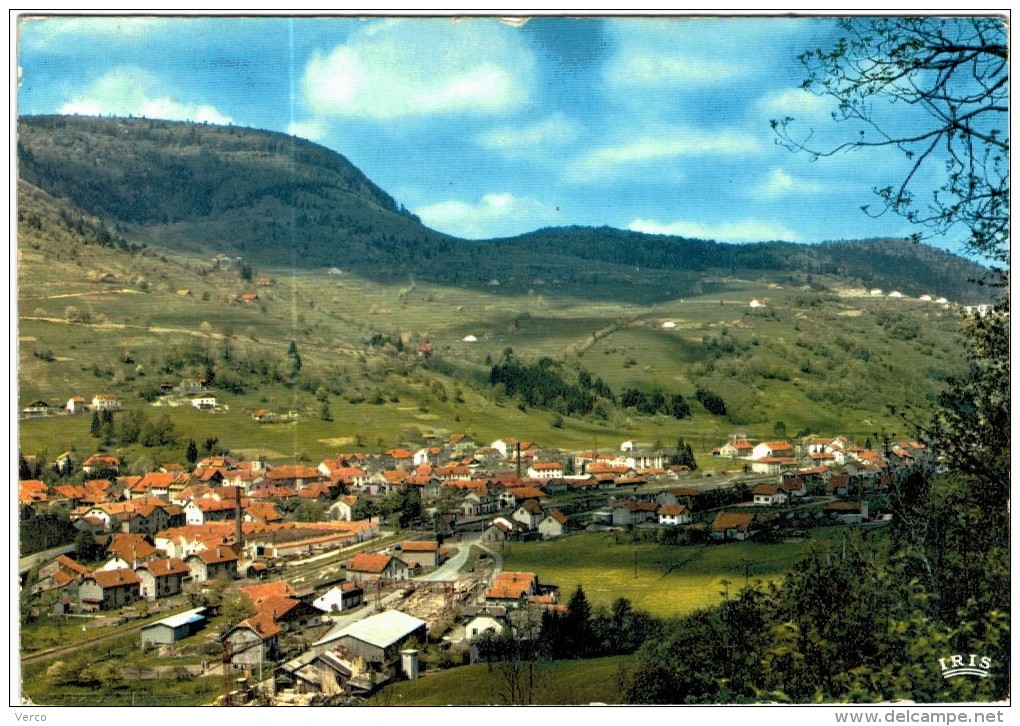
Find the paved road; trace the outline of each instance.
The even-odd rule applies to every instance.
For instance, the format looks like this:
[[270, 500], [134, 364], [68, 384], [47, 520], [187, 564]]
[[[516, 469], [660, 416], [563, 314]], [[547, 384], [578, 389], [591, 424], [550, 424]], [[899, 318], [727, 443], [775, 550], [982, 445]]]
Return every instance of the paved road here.
[[71, 544], [32, 554], [19, 559], [19, 572], [25, 572], [29, 570], [33, 567], [61, 555], [71, 552], [75, 549], [75, 544]]

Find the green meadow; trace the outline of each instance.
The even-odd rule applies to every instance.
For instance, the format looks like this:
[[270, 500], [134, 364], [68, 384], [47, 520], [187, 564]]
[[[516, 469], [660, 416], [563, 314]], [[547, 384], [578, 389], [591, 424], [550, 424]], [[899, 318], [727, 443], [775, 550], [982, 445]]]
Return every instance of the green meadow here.
[[[807, 431], [867, 438], [881, 432], [910, 435], [887, 406], [922, 408], [960, 364], [957, 314], [915, 301], [853, 298], [734, 276], [716, 278], [698, 295], [648, 303], [620, 294], [585, 299], [557, 296], [554, 290], [537, 284], [525, 294], [403, 281], [383, 283], [328, 270], [256, 269], [251, 283], [230, 266], [215, 266], [210, 258], [151, 249], [136, 254], [72, 241], [40, 239], [21, 244], [19, 267], [19, 404], [42, 399], [59, 408], [70, 396], [113, 393], [151, 419], [166, 413], [177, 426], [178, 444], [159, 451], [131, 445], [114, 451], [128, 462], [180, 458], [187, 439], [217, 438], [228, 449], [265, 451], [270, 458], [313, 461], [342, 450], [377, 451], [433, 434], [468, 433], [481, 442], [509, 436], [567, 449], [612, 445], [627, 439], [671, 448], [681, 436], [693, 444], [698, 460], [711, 469], [708, 452], [738, 430], [755, 439]], [[551, 357], [568, 383], [583, 369], [605, 381], [618, 396], [627, 387], [686, 396], [693, 411], [689, 419], [642, 415], [609, 403], [606, 417], [559, 417], [550, 409], [526, 408], [488, 385], [488, 370], [509, 348], [523, 361]], [[228, 356], [266, 364], [276, 377], [240, 376], [244, 391], [232, 393], [214, 382], [211, 389], [228, 410], [213, 415], [189, 407], [152, 407], [140, 395], [156, 387], [205, 374], [201, 356], [215, 362]], [[97, 447], [84, 417], [54, 417], [20, 422], [22, 453], [58, 453], [73, 446], [86, 457]], [[698, 386], [719, 393], [727, 403], [726, 416], [709, 415], [693, 398]], [[297, 422], [259, 425], [249, 417], [257, 409], [297, 413]], [[278, 373], [288, 366], [291, 343], [301, 356], [300, 376], [288, 381]], [[431, 360], [419, 357], [419, 345], [432, 345]], [[247, 291], [259, 295], [252, 305], [237, 301]], [[766, 301], [766, 308], [749, 308], [752, 298]], [[96, 281], [101, 272], [113, 275], [109, 282]]]
[[[393, 684], [382, 689], [367, 701], [366, 706], [440, 706], [449, 705], [470, 706], [503, 705], [508, 704], [506, 680], [498, 666], [476, 664], [435, 672], [426, 672], [421, 679]], [[621, 674], [634, 667], [634, 656], [616, 656], [589, 660], [543, 662], [535, 664], [535, 684], [532, 694], [532, 705], [569, 705], [618, 704], [622, 701], [619, 686]]]
[[734, 594], [746, 584], [777, 581], [812, 548], [835, 548], [845, 534], [845, 527], [830, 527], [811, 530], [807, 539], [771, 544], [750, 541], [694, 546], [666, 546], [651, 542], [631, 542], [625, 533], [584, 533], [546, 541], [503, 543], [503, 570], [536, 572], [540, 582], [558, 585], [563, 603], [580, 584], [592, 605], [607, 608], [618, 598], [628, 598], [634, 607], [661, 618], [679, 617], [719, 602], [728, 594]]

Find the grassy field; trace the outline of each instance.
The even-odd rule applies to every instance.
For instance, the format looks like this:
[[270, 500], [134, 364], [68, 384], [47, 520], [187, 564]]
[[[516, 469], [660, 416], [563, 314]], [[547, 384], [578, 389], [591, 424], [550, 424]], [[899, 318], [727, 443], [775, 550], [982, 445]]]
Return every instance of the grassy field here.
[[[415, 681], [406, 681], [383, 688], [368, 701], [366, 705], [383, 706], [432, 706], [455, 705], [469, 706], [506, 705], [505, 682], [496, 665], [491, 670], [486, 664], [476, 664], [428, 674]], [[544, 662], [536, 664], [536, 684], [533, 694], [532, 705], [586, 705], [595, 703], [618, 704], [621, 700], [618, 684], [621, 671], [632, 667], [634, 656], [617, 656], [592, 660]]]
[[565, 602], [579, 584], [593, 605], [608, 608], [616, 598], [627, 597], [635, 607], [662, 618], [678, 617], [721, 601], [727, 588], [732, 594], [746, 583], [777, 581], [812, 547], [836, 547], [844, 533], [844, 527], [811, 529], [809, 539], [778, 544], [763, 544], [752, 541], [680, 547], [663, 546], [650, 542], [630, 542], [623, 533], [584, 533], [547, 541], [523, 543], [506, 543], [503, 550], [504, 570], [536, 572], [540, 581], [560, 586], [560, 599]]
[[[691, 442], [701, 462], [732, 433], [741, 430], [753, 438], [771, 438], [779, 421], [790, 436], [802, 429], [865, 438], [881, 431], [902, 433], [904, 426], [885, 405], [924, 407], [935, 381], [960, 367], [955, 314], [920, 302], [841, 298], [735, 278], [714, 279], [709, 293], [650, 304], [543, 296], [541, 285], [525, 296], [406, 282], [386, 284], [313, 270], [265, 269], [255, 275], [273, 278], [271, 287], [244, 282], [232, 268], [215, 269], [208, 259], [151, 250], [142, 255], [63, 241], [22, 241], [19, 247], [19, 403], [42, 399], [61, 406], [70, 396], [110, 392], [153, 418], [165, 412], [178, 426], [180, 445], [161, 452], [135, 446], [118, 452], [127, 462], [181, 458], [187, 439], [217, 438], [227, 448], [273, 452], [282, 458], [315, 460], [343, 449], [384, 450], [420, 434], [462, 432], [483, 441], [510, 436], [570, 450], [632, 439], [672, 447], [680, 436]], [[567, 374], [582, 366], [618, 391], [627, 386], [692, 396], [697, 385], [716, 391], [727, 401], [728, 416], [712, 416], [692, 401], [693, 417], [680, 421], [613, 408], [607, 420], [564, 418], [560, 426], [550, 410], [519, 410], [516, 400], [501, 399], [485, 382], [489, 366], [508, 347], [527, 360], [546, 354], [563, 362]], [[307, 386], [270, 382], [252, 383], [243, 395], [214, 391], [230, 409], [224, 414], [150, 407], [137, 396], [143, 388], [203, 374], [200, 365], [164, 371], [167, 356], [198, 348], [218, 359], [228, 338], [232, 354], [284, 365], [292, 340], [301, 354]], [[85, 457], [96, 449], [83, 418], [54, 417], [20, 423], [22, 452], [55, 454], [74, 446]], [[265, 426], [251, 421], [249, 413], [260, 408], [301, 414], [296, 424]], [[314, 391], [320, 381], [333, 390], [327, 396], [332, 421], [321, 421]], [[435, 365], [422, 367], [416, 347], [427, 339], [434, 347]], [[234, 302], [232, 297], [252, 290], [260, 296], [253, 306]], [[404, 350], [368, 342], [374, 336], [403, 341]], [[750, 310], [751, 298], [766, 298], [769, 308]], [[97, 270], [112, 273], [113, 283], [96, 282]]]

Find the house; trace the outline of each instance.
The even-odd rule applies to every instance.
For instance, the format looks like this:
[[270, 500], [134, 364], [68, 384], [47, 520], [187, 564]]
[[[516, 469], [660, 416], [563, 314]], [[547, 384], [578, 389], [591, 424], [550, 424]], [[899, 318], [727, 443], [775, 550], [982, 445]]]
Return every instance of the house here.
[[205, 613], [206, 607], [198, 607], [143, 626], [141, 630], [141, 646], [151, 645], [174, 644], [194, 634], [204, 627], [207, 621]]
[[407, 580], [410, 576], [408, 564], [401, 559], [390, 555], [369, 553], [359, 553], [352, 558], [346, 569], [346, 580], [353, 582], [376, 581], [380, 580], [393, 581]]
[[562, 478], [564, 472], [562, 463], [549, 461], [550, 462], [533, 462], [526, 471], [529, 478], [538, 479], [545, 479]]
[[545, 516], [544, 510], [535, 499], [530, 499], [523, 502], [511, 515], [511, 519], [521, 524], [525, 528], [529, 530], [534, 530]]
[[160, 559], [161, 553], [146, 536], [139, 534], [127, 534], [122, 533], [113, 535], [106, 551], [112, 556], [112, 560], [102, 569], [116, 569], [122, 567], [133, 569], [143, 564]]
[[65, 410], [72, 414], [84, 413], [87, 410], [86, 401], [83, 396], [75, 396], [68, 399], [68, 400], [65, 406]]
[[231, 547], [221, 545], [210, 549], [204, 549], [186, 557], [185, 561], [190, 569], [192, 580], [200, 582], [225, 577], [233, 581], [238, 575], [238, 556]]
[[183, 591], [184, 582], [190, 575], [190, 568], [183, 560], [176, 558], [164, 558], [146, 562], [136, 567], [134, 571], [140, 582], [140, 595], [147, 600], [154, 600], [179, 594]]
[[826, 484], [826, 493], [830, 495], [841, 496], [848, 496], [849, 492], [850, 482], [849, 476], [845, 474], [835, 475], [830, 477]]
[[787, 494], [779, 485], [767, 485], [763, 484], [755, 487], [752, 491], [753, 499], [753, 504], [761, 506], [775, 506], [785, 504], [788, 498]]
[[258, 609], [264, 601], [274, 598], [287, 598], [295, 596], [296, 592], [292, 585], [286, 579], [241, 587], [241, 591]]
[[91, 406], [94, 411], [117, 410], [120, 408], [120, 403], [116, 396], [109, 394], [97, 394], [92, 397]]
[[753, 454], [755, 447], [745, 439], [733, 439], [719, 448], [719, 456], [726, 458], [751, 458]]
[[97, 454], [87, 458], [82, 465], [82, 469], [85, 474], [91, 475], [103, 469], [111, 469], [115, 471], [119, 470], [121, 461], [116, 457], [105, 455]]
[[516, 608], [525, 604], [530, 596], [543, 594], [537, 574], [530, 572], [502, 572], [495, 579], [491, 587], [486, 591], [484, 596], [486, 603]]
[[825, 509], [825, 513], [835, 518], [842, 524], [861, 524], [868, 519], [869, 514], [867, 501], [863, 501], [858, 503], [850, 502], [833, 502], [826, 505]]
[[544, 540], [561, 536], [566, 532], [567, 517], [563, 513], [558, 510], [552, 510], [537, 524], [537, 529], [541, 534]]
[[38, 582], [32, 587], [32, 594], [37, 594], [48, 591], [60, 589], [75, 601], [77, 601], [77, 590], [84, 576], [91, 574], [88, 568], [65, 555], [60, 555], [39, 570]]
[[510, 539], [514, 532], [514, 525], [502, 518], [497, 518], [483, 531], [479, 541], [484, 542], [504, 542]]
[[470, 517], [483, 516], [494, 513], [499, 509], [499, 499], [485, 488], [479, 490], [469, 491], [463, 498], [458, 505], [459, 510], [464, 517]]
[[413, 456], [413, 465], [416, 467], [426, 464], [430, 464], [434, 465], [438, 464], [442, 453], [442, 449], [438, 447], [426, 447], [416, 451]]
[[416, 465], [413, 453], [406, 449], [400, 448], [385, 451], [382, 458], [384, 463], [390, 466], [405, 470], [411, 469]]
[[691, 524], [692, 518], [687, 506], [682, 504], [664, 504], [659, 506], [657, 513], [659, 524], [665, 526], [675, 526]]
[[711, 528], [711, 536], [715, 539], [727, 539], [744, 540], [750, 538], [754, 533], [753, 527], [754, 515], [747, 513], [721, 512], [714, 519]]
[[216, 397], [208, 394], [192, 398], [190, 402], [192, 406], [198, 409], [211, 409], [217, 407], [217, 402]]
[[465, 635], [468, 640], [472, 640], [487, 633], [499, 635], [506, 631], [510, 626], [507, 608], [503, 606], [487, 605], [480, 606], [470, 606], [464, 609], [464, 613], [468, 618], [465, 623]]
[[612, 522], [613, 526], [631, 526], [657, 519], [657, 513], [658, 505], [654, 502], [645, 502], [624, 501], [615, 503], [611, 510]]
[[[190, 500], [184, 507], [184, 512], [187, 525], [200, 525], [212, 522], [233, 521], [237, 515], [237, 499], [218, 499], [212, 496], [205, 496], [200, 498]], [[242, 510], [248, 502], [242, 498], [241, 502]]]
[[332, 521], [353, 521], [353, 509], [357, 501], [357, 497], [353, 496], [341, 496], [327, 509], [327, 518]]
[[791, 470], [797, 468], [797, 460], [792, 457], [766, 457], [752, 462], [751, 467], [752, 472], [766, 475], [779, 476], [785, 471]]
[[442, 561], [442, 550], [437, 541], [404, 541], [399, 546], [401, 558], [410, 567], [418, 566], [423, 567], [437, 567]]
[[78, 589], [79, 604], [82, 612], [94, 612], [102, 610], [111, 610], [132, 604], [141, 598], [141, 581], [130, 568], [120, 568], [118, 569], [97, 571], [84, 576]]
[[477, 444], [469, 435], [458, 433], [450, 435], [448, 442], [451, 449], [455, 454], [463, 454], [471, 452], [477, 448]]
[[270, 486], [289, 487], [299, 490], [309, 483], [323, 481], [325, 477], [318, 468], [299, 465], [273, 467], [267, 473], [266, 477]]
[[336, 628], [328, 633], [313, 645], [313, 650], [321, 654], [337, 646], [341, 646], [371, 665], [382, 666], [396, 659], [402, 649], [412, 640], [425, 641], [428, 626], [426, 622], [397, 610], [387, 610], [348, 625]]
[[767, 458], [790, 457], [795, 456], [795, 448], [789, 441], [767, 441], [754, 446], [750, 457], [755, 460], [759, 460]]
[[792, 498], [805, 497], [808, 493], [807, 478], [796, 474], [792, 475], [788, 472], [784, 472], [780, 487]]
[[283, 628], [275, 622], [269, 613], [261, 612], [242, 621], [225, 633], [221, 640], [224, 649], [223, 662], [235, 668], [251, 668], [276, 661], [279, 656], [279, 635], [283, 632]]
[[18, 500], [20, 504], [26, 504], [34, 502], [44, 502], [48, 500], [47, 493], [49, 486], [40, 480], [23, 480], [19, 482], [19, 493]]
[[258, 606], [259, 614], [269, 614], [275, 623], [281, 627], [284, 632], [310, 627], [320, 624], [322, 620], [322, 612], [310, 604], [296, 597], [274, 597], [262, 601]]
[[502, 505], [515, 507], [522, 504], [529, 499], [539, 501], [548, 497], [542, 489], [535, 486], [514, 486], [506, 489], [501, 493], [499, 498]]
[[345, 612], [361, 605], [364, 601], [364, 590], [352, 582], [344, 582], [332, 588], [314, 601], [311, 605], [323, 612], [330, 613], [336, 613]]

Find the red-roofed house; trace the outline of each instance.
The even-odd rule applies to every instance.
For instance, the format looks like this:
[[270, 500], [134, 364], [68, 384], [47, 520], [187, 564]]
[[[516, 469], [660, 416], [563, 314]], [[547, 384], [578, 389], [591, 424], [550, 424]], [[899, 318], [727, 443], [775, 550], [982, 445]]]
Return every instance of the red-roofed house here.
[[232, 580], [238, 576], [238, 556], [231, 547], [221, 545], [208, 549], [202, 550], [188, 556], [185, 560], [191, 572], [192, 580], [199, 582], [215, 579], [224, 576]]
[[767, 441], [759, 444], [753, 447], [752, 455], [752, 459], [757, 460], [769, 458], [787, 457], [791, 457], [795, 456], [795, 448], [789, 441]]
[[286, 579], [259, 584], [246, 586], [241, 588], [242, 593], [259, 609], [262, 602], [273, 598], [289, 598], [294, 596], [296, 592], [292, 585]]
[[141, 598], [140, 588], [141, 582], [132, 570], [127, 568], [110, 570], [101, 570], [84, 576], [78, 589], [79, 603], [82, 611], [87, 612], [116, 609], [133, 603]]
[[540, 585], [537, 574], [530, 572], [502, 572], [497, 576], [492, 585], [485, 593], [484, 597], [487, 603], [502, 605], [509, 607], [519, 607], [528, 601], [529, 597], [544, 594]]
[[559, 462], [547, 461], [549, 462], [535, 462], [530, 465], [527, 471], [528, 478], [541, 479], [547, 479], [562, 478], [564, 473], [563, 464]]
[[714, 539], [727, 539], [746, 540], [754, 534], [753, 526], [754, 516], [748, 513], [720, 512], [712, 522], [711, 535]]
[[545, 513], [537, 501], [533, 499], [525, 500], [520, 506], [519, 505], [511, 515], [511, 519], [523, 525], [526, 529], [530, 530], [535, 529], [541, 520], [545, 517]]
[[223, 662], [235, 668], [249, 668], [276, 661], [279, 656], [279, 636], [283, 629], [273, 619], [271, 614], [261, 612], [239, 623], [225, 634], [221, 641], [224, 648]]
[[552, 510], [537, 524], [537, 529], [541, 534], [544, 540], [561, 536], [565, 533], [567, 524], [567, 516], [558, 510]]
[[190, 576], [190, 570], [188, 566], [183, 560], [176, 558], [165, 558], [150, 561], [136, 567], [134, 571], [140, 582], [140, 591], [141, 597], [151, 600], [176, 595], [182, 592], [185, 580]]
[[775, 506], [785, 504], [788, 498], [786, 493], [780, 486], [774, 485], [763, 484], [755, 487], [752, 491], [753, 499], [753, 504], [761, 506]]
[[692, 520], [691, 514], [686, 505], [680, 504], [667, 504], [660, 506], [657, 513], [658, 517], [658, 524], [668, 526], [676, 526], [690, 524]]
[[391, 581], [407, 580], [410, 575], [408, 564], [401, 559], [390, 555], [370, 553], [359, 553], [352, 558], [346, 569], [346, 580], [353, 582], [358, 582], [382, 580]]
[[436, 541], [405, 541], [400, 544], [401, 559], [410, 566], [435, 567], [442, 563], [442, 550]]

